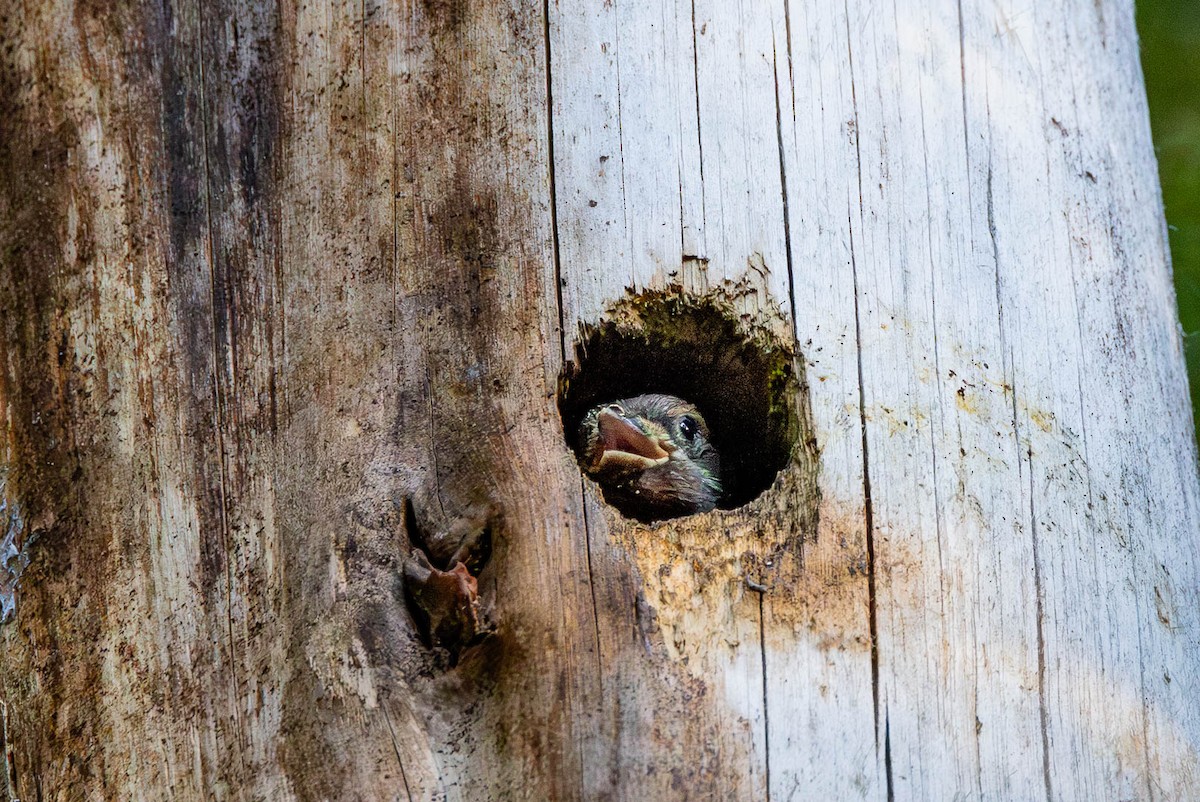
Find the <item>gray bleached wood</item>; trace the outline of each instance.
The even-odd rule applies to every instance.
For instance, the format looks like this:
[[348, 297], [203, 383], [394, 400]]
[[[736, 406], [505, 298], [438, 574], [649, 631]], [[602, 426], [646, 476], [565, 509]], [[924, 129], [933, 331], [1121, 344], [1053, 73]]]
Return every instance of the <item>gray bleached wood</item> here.
[[[7, 791], [21, 798], [301, 798], [1188, 799], [1200, 782], [1200, 487], [1131, 3], [917, 2], [552, 2], [543, 7], [450, 0], [327, 6], [284, 2], [94, 6], [0, 2], [0, 70], [0, 457], [31, 534], [13, 622], [0, 626], [0, 682]], [[796, 466], [751, 506], [645, 527], [621, 519], [581, 477], [559, 429], [554, 391], [579, 329], [632, 289], [674, 286], [702, 294], [718, 287], [801, 349], [819, 461], [819, 526], [809, 532]], [[453, 669], [419, 640], [395, 579], [413, 540], [399, 511], [408, 497], [424, 526], [443, 527], [484, 501], [504, 510], [479, 585], [498, 632]], [[751, 580], [741, 566], [762, 544], [791, 546]]]
[[[772, 638], [772, 596], [764, 599], [769, 759], [773, 795], [949, 798], [957, 794], [1019, 798], [1182, 798], [1197, 779], [1197, 723], [1185, 700], [1197, 686], [1195, 455], [1182, 388], [1177, 334], [1130, 7], [1082, 3], [1050, 12], [1016, 4], [786, 5], [704, 7], [694, 7], [696, 89], [665, 80], [679, 51], [644, 48], [662, 34], [653, 24], [637, 25], [633, 41], [590, 43], [606, 53], [607, 72], [577, 56], [589, 46], [561, 7], [550, 28], [576, 56], [554, 64], [555, 98], [571, 97], [574, 75], [610, 75], [608, 99], [647, 91], [666, 120], [696, 100], [701, 157], [704, 260], [691, 262], [687, 213], [698, 189], [681, 180], [681, 276], [686, 287], [747, 275], [746, 261], [768, 253], [773, 278], [784, 273], [775, 238], [790, 234], [796, 336], [806, 355], [822, 462], [822, 526], [807, 569], [816, 572], [832, 538], [863, 538], [870, 503], [874, 588], [858, 587], [859, 630], [834, 599], [814, 600], [811, 637]], [[554, 120], [572, 139], [557, 150], [559, 209], [576, 184], [565, 162], [597, 147], [590, 114], [574, 115], [563, 101]], [[654, 164], [690, 163], [692, 151], [638, 125], [611, 131], [600, 118], [594, 127], [642, 163], [648, 147], [660, 153]], [[623, 217], [642, 220], [653, 206], [656, 173], [625, 171]], [[761, 148], [771, 104], [753, 70], [766, 64], [778, 85], [780, 155]], [[605, 230], [560, 231], [560, 253], [568, 266], [577, 252], [602, 252]], [[861, 641], [873, 615], [878, 656], [813, 645], [835, 631], [845, 644]], [[622, 260], [649, 271], [663, 257], [635, 242]], [[610, 27], [653, 12], [606, 9]], [[782, 200], [771, 191], [781, 157], [787, 192]], [[642, 277], [614, 275], [608, 298]], [[1133, 431], [1160, 450], [1127, 447]], [[1124, 482], [1156, 504], [1132, 502]], [[788, 300], [774, 283], [766, 304]], [[753, 177], [738, 177], [750, 152]]]

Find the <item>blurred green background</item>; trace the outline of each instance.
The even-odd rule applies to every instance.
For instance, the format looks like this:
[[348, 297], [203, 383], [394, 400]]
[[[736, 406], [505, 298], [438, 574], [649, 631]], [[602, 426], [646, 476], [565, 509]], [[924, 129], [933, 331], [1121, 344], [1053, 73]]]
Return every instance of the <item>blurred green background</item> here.
[[1200, 0], [1136, 0], [1137, 20], [1141, 41], [1142, 62], [1148, 95], [1153, 139], [1158, 158], [1187, 364], [1194, 416], [1200, 407]]

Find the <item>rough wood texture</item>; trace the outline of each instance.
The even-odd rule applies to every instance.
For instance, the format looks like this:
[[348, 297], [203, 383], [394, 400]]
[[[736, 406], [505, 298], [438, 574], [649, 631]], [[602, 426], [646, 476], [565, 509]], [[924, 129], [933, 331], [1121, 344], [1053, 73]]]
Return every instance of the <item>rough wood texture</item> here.
[[[467, 3], [463, 0], [317, 5], [281, 2], [137, 5], [0, 1], [0, 482], [8, 501], [0, 594], [17, 607], [0, 629], [0, 707], [8, 795], [25, 799], [479, 799], [483, 798], [1188, 799], [1200, 780], [1200, 483], [1130, 2], [858, 2]], [[621, 519], [581, 475], [563, 439], [555, 395], [577, 331], [633, 289], [675, 286], [722, 301], [800, 347], [819, 462], [803, 445], [775, 485], [750, 506], [644, 527]], [[455, 665], [423, 643], [403, 598], [400, 566], [412, 547], [487, 509], [499, 510], [479, 588], [496, 633]]]

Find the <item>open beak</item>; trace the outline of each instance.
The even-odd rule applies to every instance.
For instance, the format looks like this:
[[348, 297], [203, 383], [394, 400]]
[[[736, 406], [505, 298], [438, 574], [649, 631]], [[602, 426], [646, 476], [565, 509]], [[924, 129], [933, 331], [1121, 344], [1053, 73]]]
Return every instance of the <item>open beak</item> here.
[[670, 455], [657, 440], [647, 435], [631, 420], [606, 407], [600, 411], [597, 419], [599, 455], [592, 461], [591, 472], [605, 470], [620, 469], [641, 471], [667, 462]]

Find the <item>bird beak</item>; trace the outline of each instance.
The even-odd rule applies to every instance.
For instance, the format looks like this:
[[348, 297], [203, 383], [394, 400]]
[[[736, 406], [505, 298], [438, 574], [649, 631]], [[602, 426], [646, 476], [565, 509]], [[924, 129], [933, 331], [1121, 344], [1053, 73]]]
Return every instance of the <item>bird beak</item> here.
[[659, 442], [646, 434], [632, 421], [609, 409], [602, 409], [597, 417], [599, 454], [590, 467], [591, 472], [613, 469], [620, 469], [641, 471], [667, 462], [670, 455]]

